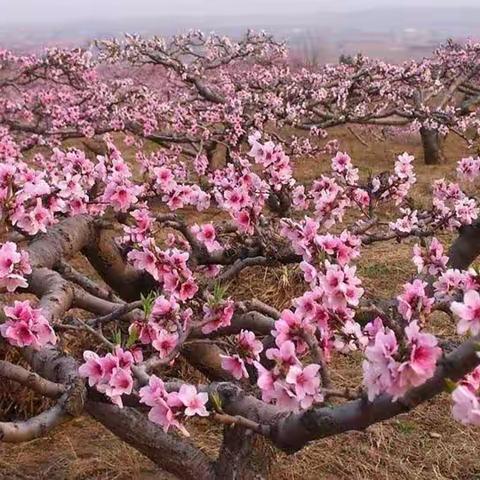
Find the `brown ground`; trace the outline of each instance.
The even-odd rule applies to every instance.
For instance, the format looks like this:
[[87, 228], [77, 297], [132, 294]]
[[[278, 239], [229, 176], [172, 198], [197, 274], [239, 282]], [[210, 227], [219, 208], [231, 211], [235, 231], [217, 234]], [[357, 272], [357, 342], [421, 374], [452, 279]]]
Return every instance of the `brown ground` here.
[[[443, 395], [433, 402], [383, 424], [373, 426], [366, 432], [345, 434], [315, 443], [292, 457], [279, 453], [262, 441], [255, 463], [261, 464], [264, 458], [272, 456], [274, 460], [268, 478], [281, 480], [386, 479], [480, 479], [480, 459], [477, 455], [480, 444], [479, 432], [454, 422], [449, 413], [450, 403], [447, 395]], [[172, 477], [158, 470], [151, 462], [123, 443], [90, 418], [82, 417], [59, 429], [48, 437], [20, 445], [0, 445], [0, 479], [24, 479], [75, 480], [98, 479], [139, 480], [168, 479]], [[420, 145], [415, 138], [408, 137], [382, 142], [365, 133], [362, 137], [370, 144], [367, 148], [357, 140], [340, 132], [338, 136], [344, 141], [342, 148], [348, 151], [364, 174], [369, 170], [380, 171], [390, 169], [395, 154], [407, 151], [417, 156], [416, 167], [419, 181], [415, 191], [415, 200], [421, 203], [428, 193], [432, 179], [453, 175], [452, 167], [465, 151], [464, 146], [451, 138], [446, 144], [447, 164], [430, 168], [421, 164]], [[409, 258], [411, 242], [400, 244], [382, 244], [365, 251], [359, 264], [359, 269], [367, 289], [386, 297], [396, 293], [398, 286], [412, 275], [413, 269]], [[255, 296], [280, 308], [285, 306], [285, 301], [301, 293], [303, 287], [294, 270], [285, 268], [273, 269], [245, 270], [235, 286], [235, 296]], [[191, 425], [191, 432], [196, 441], [208, 453], [215, 454], [219, 442], [218, 427], [205, 420]], [[355, 386], [359, 378], [358, 358], [340, 358], [335, 364], [334, 379], [337, 384]], [[12, 385], [4, 385], [3, 398], [0, 394], [0, 409], [10, 415], [19, 413], [12, 409], [11, 399], [22, 397], [23, 412], [38, 408], [38, 401], [20, 390], [5, 396], [5, 390]], [[298, 176], [305, 180], [316, 177], [326, 164], [318, 159], [305, 161], [298, 165]], [[438, 317], [433, 328], [439, 335], [451, 335], [451, 328], [445, 318]]]

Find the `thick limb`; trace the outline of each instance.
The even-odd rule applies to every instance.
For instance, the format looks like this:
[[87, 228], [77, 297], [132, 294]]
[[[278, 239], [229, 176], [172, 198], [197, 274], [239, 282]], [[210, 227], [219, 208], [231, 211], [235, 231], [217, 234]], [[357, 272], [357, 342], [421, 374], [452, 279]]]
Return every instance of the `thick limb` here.
[[122, 409], [110, 404], [88, 401], [86, 410], [96, 419], [121, 439], [138, 450], [161, 467], [185, 480], [211, 480], [214, 476], [214, 470], [209, 458], [199, 449], [195, 447], [188, 441], [166, 433], [159, 427], [148, 420], [146, 416], [134, 409], [127, 407]]

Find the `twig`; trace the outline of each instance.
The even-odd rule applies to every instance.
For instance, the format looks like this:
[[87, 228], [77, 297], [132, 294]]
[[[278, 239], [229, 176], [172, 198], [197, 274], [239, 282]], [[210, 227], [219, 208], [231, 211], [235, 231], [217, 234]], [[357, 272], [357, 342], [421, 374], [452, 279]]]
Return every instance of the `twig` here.
[[257, 433], [263, 435], [268, 436], [270, 429], [269, 425], [263, 425], [253, 421], [247, 418], [237, 415], [233, 416], [223, 413], [213, 413], [211, 416], [212, 420], [225, 425], [229, 425], [233, 426], [238, 425], [244, 427]]
[[122, 306], [116, 309], [110, 313], [103, 316], [97, 317], [88, 321], [88, 325], [92, 326], [92, 327], [96, 328], [108, 322], [115, 320], [132, 311], [142, 306], [142, 301], [136, 301]]
[[243, 302], [248, 310], [254, 310], [258, 312], [262, 313], [276, 320], [280, 318], [281, 314], [278, 310], [271, 306], [257, 299], [253, 299], [248, 301]]
[[348, 399], [349, 400], [354, 400], [358, 398], [359, 398], [359, 394], [353, 393], [348, 387], [343, 390], [338, 389], [331, 389], [327, 388], [322, 390], [323, 393], [326, 399], [335, 397]]
[[86, 276], [79, 272], [66, 262], [62, 260], [57, 264], [57, 269], [65, 279], [75, 283], [88, 292], [100, 298], [113, 301], [119, 303], [124, 303], [124, 301], [120, 298], [111, 290], [101, 287]]

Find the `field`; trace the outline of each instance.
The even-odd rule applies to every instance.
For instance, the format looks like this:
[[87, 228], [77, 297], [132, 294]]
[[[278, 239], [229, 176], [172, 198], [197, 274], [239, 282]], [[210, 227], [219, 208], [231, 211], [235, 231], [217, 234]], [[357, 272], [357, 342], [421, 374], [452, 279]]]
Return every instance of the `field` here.
[[[478, 433], [455, 422], [451, 419], [449, 398], [445, 394], [432, 403], [422, 406], [411, 414], [398, 416], [391, 421], [371, 427], [367, 431], [345, 434], [312, 444], [294, 456], [281, 455], [263, 441], [259, 443], [254, 463], [264, 478], [280, 480], [347, 479], [472, 479], [480, 477], [480, 460], [477, 454], [480, 444]], [[17, 446], [0, 444], [0, 478], [41, 480], [126, 479], [148, 480], [172, 478], [88, 417], [81, 417], [41, 439]], [[426, 202], [432, 180], [445, 176], [453, 177], [455, 163], [466, 151], [464, 145], [449, 137], [445, 145], [446, 163], [439, 166], [422, 165], [420, 143], [415, 135], [382, 141], [366, 133], [361, 134], [365, 145], [347, 131], [331, 131], [330, 136], [341, 140], [341, 149], [348, 151], [364, 175], [370, 170], [379, 172], [390, 168], [395, 155], [406, 151], [416, 156], [415, 164], [418, 181], [414, 191], [414, 202]], [[359, 263], [359, 270], [366, 289], [386, 298], [396, 294], [398, 287], [415, 272], [410, 259], [412, 241], [376, 245], [366, 250]], [[237, 298], [254, 296], [279, 308], [285, 307], [285, 301], [301, 293], [303, 286], [295, 269], [254, 267], [245, 270], [231, 288]], [[193, 439], [208, 453], [215, 453], [219, 443], [218, 427], [206, 421], [190, 424]], [[359, 378], [359, 358], [335, 358], [334, 382], [338, 385], [356, 386]], [[329, 167], [327, 157], [296, 161], [297, 178], [307, 182]], [[453, 330], [446, 317], [439, 313], [431, 327], [439, 337], [450, 337]], [[22, 398], [25, 413], [39, 408], [34, 398], [25, 396], [21, 388], [14, 395]], [[8, 410], [10, 397], [5, 392], [12, 386], [5, 382], [0, 388], [0, 408]], [[442, 240], [448, 245], [449, 236], [442, 236]], [[188, 368], [180, 364], [178, 368]]]

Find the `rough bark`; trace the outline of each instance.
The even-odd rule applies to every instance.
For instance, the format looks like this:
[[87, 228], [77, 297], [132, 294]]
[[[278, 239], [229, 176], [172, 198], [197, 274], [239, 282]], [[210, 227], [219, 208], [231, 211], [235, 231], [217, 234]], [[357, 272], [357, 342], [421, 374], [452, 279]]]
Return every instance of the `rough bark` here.
[[193, 342], [184, 346], [181, 351], [182, 354], [187, 361], [198, 370], [204, 374], [209, 379], [218, 381], [221, 380], [232, 380], [232, 376], [221, 367], [221, 361], [220, 354], [224, 353], [219, 347], [213, 344], [208, 344], [200, 342]]
[[470, 225], [461, 227], [459, 236], [456, 239], [451, 246], [449, 252], [449, 265], [451, 268], [466, 269], [475, 259], [480, 253], [480, 220]]
[[209, 458], [200, 450], [186, 440], [178, 438], [174, 435], [165, 433], [161, 428], [149, 421], [145, 415], [129, 407], [119, 408], [113, 405], [89, 401], [87, 405], [87, 411], [96, 419], [121, 439], [149, 458], [162, 468], [184, 480], [210, 480], [216, 476]]
[[126, 301], [130, 302], [139, 299], [141, 293], [147, 293], [156, 287], [153, 280], [149, 275], [140, 272], [127, 264], [115, 243], [113, 232], [99, 228], [95, 233], [92, 241], [82, 250], [92, 265], [106, 283]]
[[57, 398], [63, 394], [66, 390], [65, 386], [57, 383], [51, 382], [43, 378], [39, 375], [22, 367], [0, 359], [0, 377], [19, 383], [42, 395], [52, 398]]
[[44, 267], [52, 269], [63, 257], [69, 257], [78, 252], [87, 245], [94, 236], [94, 223], [92, 218], [86, 215], [78, 215], [67, 219], [48, 229], [47, 233], [40, 235], [33, 240], [27, 249], [30, 255], [30, 261], [33, 267]]
[[425, 127], [421, 127], [420, 130], [424, 155], [424, 160], [427, 165], [433, 165], [437, 164], [442, 163], [444, 158], [442, 148], [440, 136], [438, 130], [433, 129], [429, 129]]
[[225, 426], [223, 432], [223, 441], [217, 461], [215, 463], [215, 472], [217, 480], [251, 480], [259, 478], [251, 467], [251, 457], [254, 446], [254, 437], [252, 432], [242, 427], [237, 425], [233, 426]]

